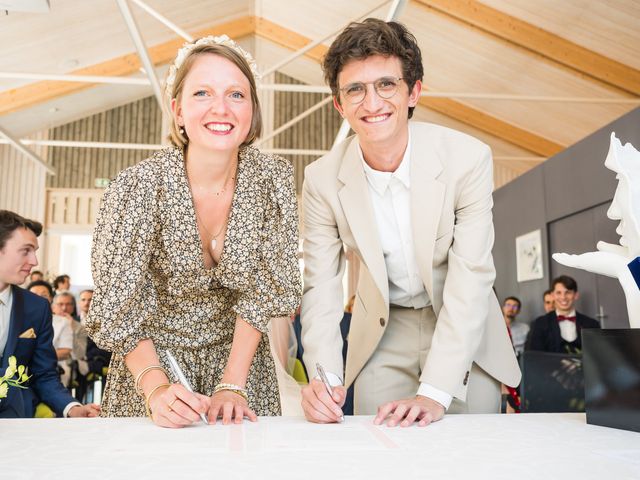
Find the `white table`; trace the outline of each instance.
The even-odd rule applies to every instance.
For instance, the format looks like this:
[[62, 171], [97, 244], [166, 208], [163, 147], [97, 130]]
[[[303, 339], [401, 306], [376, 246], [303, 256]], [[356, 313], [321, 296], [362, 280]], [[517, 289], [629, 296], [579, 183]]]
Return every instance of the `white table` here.
[[0, 420], [0, 479], [135, 479], [252, 479], [394, 479], [534, 479], [538, 480], [603, 479], [607, 480], [640, 479], [640, 433], [587, 425], [584, 414], [523, 414], [519, 415], [451, 415], [426, 428], [390, 428], [372, 426], [372, 417], [349, 417], [342, 425], [314, 425], [294, 417], [261, 417], [258, 423], [227, 426], [195, 426], [179, 430], [162, 429], [142, 418], [112, 419]]

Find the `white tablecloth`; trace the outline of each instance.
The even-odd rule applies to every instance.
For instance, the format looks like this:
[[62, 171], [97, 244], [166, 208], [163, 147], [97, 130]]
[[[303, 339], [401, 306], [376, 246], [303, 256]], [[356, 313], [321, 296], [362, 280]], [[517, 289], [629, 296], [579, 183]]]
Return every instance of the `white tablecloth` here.
[[253, 479], [394, 479], [481, 479], [538, 480], [603, 479], [607, 480], [640, 479], [640, 433], [587, 425], [583, 414], [524, 414], [520, 415], [451, 415], [425, 428], [393, 428], [372, 426], [372, 417], [348, 417], [343, 425], [314, 425], [294, 417], [262, 417], [254, 424], [205, 426], [199, 425], [177, 430], [158, 428], [145, 418], [104, 419], [0, 420], [0, 479], [31, 479], [173, 479]]

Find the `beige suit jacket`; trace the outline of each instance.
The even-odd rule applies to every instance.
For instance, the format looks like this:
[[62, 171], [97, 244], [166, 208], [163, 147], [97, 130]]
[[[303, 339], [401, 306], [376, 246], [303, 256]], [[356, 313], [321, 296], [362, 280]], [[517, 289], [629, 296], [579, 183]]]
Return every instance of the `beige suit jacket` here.
[[[473, 362], [502, 383], [513, 386], [519, 383], [521, 375], [498, 302], [492, 290], [495, 274], [491, 251], [494, 238], [492, 219], [492, 160], [490, 148], [475, 138], [447, 128], [431, 124], [410, 122], [411, 153], [410, 186], [412, 232], [419, 271], [437, 318], [432, 344], [420, 380], [465, 401], [468, 373]], [[303, 190], [304, 288], [301, 317], [305, 364], [312, 370], [316, 362], [321, 362], [326, 369], [337, 374], [343, 372], [342, 341], [339, 326], [343, 313], [342, 279], [345, 268], [344, 246], [354, 251], [361, 263], [350, 332], [345, 374], [345, 386], [352, 383], [374, 351], [385, 330], [389, 317], [388, 279], [364, 171], [357, 149], [358, 137], [351, 137], [306, 168]]]

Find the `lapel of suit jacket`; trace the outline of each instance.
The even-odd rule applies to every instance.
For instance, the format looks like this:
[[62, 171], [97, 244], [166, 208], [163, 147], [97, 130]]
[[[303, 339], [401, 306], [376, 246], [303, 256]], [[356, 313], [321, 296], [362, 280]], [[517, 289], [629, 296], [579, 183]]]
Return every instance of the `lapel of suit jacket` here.
[[382, 249], [380, 244], [376, 221], [371, 203], [371, 199], [365, 174], [358, 152], [357, 136], [353, 136], [346, 150], [337, 178], [345, 185], [337, 192], [346, 218], [363, 259], [387, 305], [389, 301], [388, 280]]
[[549, 328], [551, 329], [551, 333], [549, 337], [554, 343], [553, 347], [554, 347], [560, 351], [562, 350], [562, 344], [563, 340], [560, 329], [557, 314], [554, 310], [549, 313], [550, 317], [550, 321]]
[[8, 358], [14, 354], [18, 337], [23, 332], [24, 304], [24, 299], [20, 288], [13, 285], [11, 286], [13, 297], [9, 325], [9, 329], [7, 341], [4, 351], [2, 365], [3, 369], [8, 366]]
[[411, 139], [411, 183], [410, 187], [411, 209], [411, 220], [415, 253], [419, 271], [429, 296], [433, 300], [433, 283], [432, 268], [434, 247], [445, 195], [445, 185], [436, 179], [442, 170], [442, 163], [430, 137], [420, 130], [417, 124], [410, 123]]

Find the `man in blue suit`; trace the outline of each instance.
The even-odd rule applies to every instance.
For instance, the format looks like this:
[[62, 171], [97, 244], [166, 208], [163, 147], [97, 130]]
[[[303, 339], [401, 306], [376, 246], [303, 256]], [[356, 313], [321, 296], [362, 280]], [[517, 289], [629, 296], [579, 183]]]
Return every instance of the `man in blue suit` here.
[[0, 401], [0, 418], [12, 418], [33, 417], [36, 405], [40, 402], [47, 404], [58, 416], [73, 417], [96, 417], [99, 413], [100, 407], [94, 404], [82, 405], [75, 400], [59, 381], [56, 354], [52, 344], [53, 332], [50, 306], [46, 300], [17, 286], [23, 283], [37, 262], [35, 253], [38, 248], [37, 238], [42, 230], [42, 224], [24, 218], [10, 211], [0, 210], [0, 371], [4, 373], [8, 365], [9, 357], [16, 356], [17, 364], [26, 366], [31, 377], [25, 385], [27, 389], [10, 388], [7, 397]]

